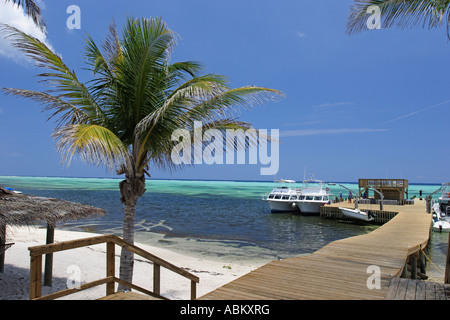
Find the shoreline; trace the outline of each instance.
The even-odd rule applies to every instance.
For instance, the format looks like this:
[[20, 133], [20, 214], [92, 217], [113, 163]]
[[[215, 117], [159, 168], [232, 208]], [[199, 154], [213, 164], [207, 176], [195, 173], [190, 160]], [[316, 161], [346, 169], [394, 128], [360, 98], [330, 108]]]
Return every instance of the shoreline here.
[[[191, 250], [189, 255], [159, 247], [141, 243], [136, 241], [135, 245], [199, 277], [201, 282], [197, 285], [197, 298], [259, 267], [269, 261], [250, 259], [234, 260], [227, 256], [227, 262], [210, 259], [203, 255], [193, 256]], [[46, 228], [28, 227], [14, 227], [8, 226], [6, 233], [8, 242], [16, 243], [5, 252], [5, 268], [4, 273], [0, 273], [0, 300], [29, 300], [29, 272], [30, 260], [28, 247], [45, 244], [46, 234]], [[42, 295], [68, 288], [66, 283], [78, 273], [81, 284], [105, 277], [106, 246], [101, 244], [55, 253], [53, 260], [53, 284], [51, 288], [42, 286]], [[161, 295], [174, 300], [187, 300], [190, 296], [190, 281], [168, 270], [161, 268]], [[152, 282], [153, 266], [148, 262], [137, 257], [135, 260], [133, 284], [152, 290]], [[105, 286], [103, 285], [61, 298], [71, 300], [90, 300], [99, 298], [105, 295]], [[85, 232], [71, 231], [55, 228], [55, 242], [93, 237], [101, 234]], [[120, 254], [120, 248], [116, 248], [116, 275], [118, 275]]]

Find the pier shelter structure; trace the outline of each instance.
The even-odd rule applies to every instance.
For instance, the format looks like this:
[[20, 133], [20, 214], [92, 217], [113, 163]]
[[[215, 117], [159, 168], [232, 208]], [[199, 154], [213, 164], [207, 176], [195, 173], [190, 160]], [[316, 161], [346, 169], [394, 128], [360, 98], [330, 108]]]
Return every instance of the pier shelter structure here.
[[[383, 194], [384, 200], [396, 200], [401, 205], [405, 204], [405, 199], [409, 199], [408, 193], [408, 189], [409, 185], [407, 179], [358, 179], [359, 189], [359, 197], [363, 198], [364, 193], [368, 196], [370, 188], [374, 188]], [[379, 201], [380, 195], [376, 192], [374, 192], [374, 199]]]

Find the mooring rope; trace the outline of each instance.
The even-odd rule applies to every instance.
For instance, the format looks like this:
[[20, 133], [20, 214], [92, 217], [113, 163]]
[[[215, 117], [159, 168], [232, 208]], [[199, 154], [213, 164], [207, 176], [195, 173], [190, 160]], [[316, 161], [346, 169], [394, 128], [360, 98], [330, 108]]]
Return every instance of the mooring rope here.
[[440, 272], [443, 273], [445, 272], [443, 271], [436, 266], [426, 254], [420, 245], [420, 249], [429, 262]]

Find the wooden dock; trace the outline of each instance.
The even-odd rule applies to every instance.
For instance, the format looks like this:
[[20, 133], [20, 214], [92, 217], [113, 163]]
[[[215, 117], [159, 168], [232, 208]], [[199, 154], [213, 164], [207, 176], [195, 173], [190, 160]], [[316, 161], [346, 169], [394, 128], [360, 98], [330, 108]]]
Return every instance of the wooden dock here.
[[450, 284], [438, 283], [434, 282], [399, 278], [394, 278], [391, 282], [389, 289], [385, 298], [385, 300], [450, 300]]
[[[332, 242], [314, 253], [304, 256], [271, 262], [209, 293], [201, 297], [202, 300], [244, 300], [248, 299], [261, 300], [279, 300], [283, 299], [296, 300], [306, 299], [339, 300], [385, 299], [390, 288], [391, 280], [399, 276], [402, 272], [408, 258], [419, 256], [420, 250], [426, 247], [430, 235], [432, 216], [426, 213], [425, 201], [415, 199], [415, 205], [395, 206], [385, 205], [385, 211], [398, 213], [391, 220], [370, 233], [364, 235], [352, 237]], [[346, 206], [354, 208], [354, 204], [340, 203], [333, 206]], [[362, 210], [365, 205], [359, 205]]]

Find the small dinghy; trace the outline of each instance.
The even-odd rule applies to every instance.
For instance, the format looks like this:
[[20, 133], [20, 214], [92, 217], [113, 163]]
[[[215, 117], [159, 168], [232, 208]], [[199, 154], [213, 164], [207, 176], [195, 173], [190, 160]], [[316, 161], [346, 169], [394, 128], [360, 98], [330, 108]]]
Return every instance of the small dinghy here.
[[433, 228], [435, 231], [444, 232], [450, 232], [450, 222], [443, 220], [439, 220], [433, 223]]
[[343, 215], [349, 218], [359, 220], [366, 221], [368, 222], [374, 220], [375, 217], [376, 216], [369, 212], [362, 211], [359, 209], [355, 209], [343, 208], [339, 207], [339, 208]]
[[7, 187], [3, 188], [13, 193], [19, 194], [23, 194], [21, 193], [23, 192], [15, 190], [9, 187]]

